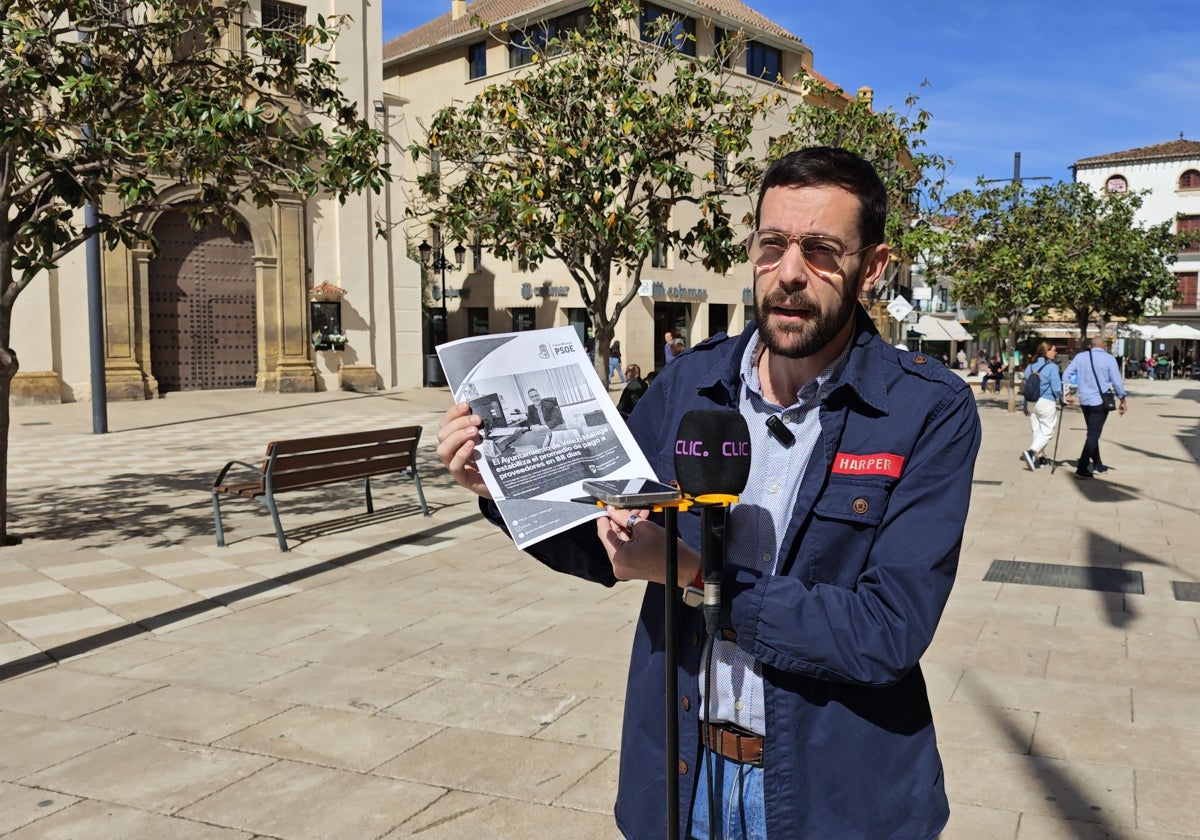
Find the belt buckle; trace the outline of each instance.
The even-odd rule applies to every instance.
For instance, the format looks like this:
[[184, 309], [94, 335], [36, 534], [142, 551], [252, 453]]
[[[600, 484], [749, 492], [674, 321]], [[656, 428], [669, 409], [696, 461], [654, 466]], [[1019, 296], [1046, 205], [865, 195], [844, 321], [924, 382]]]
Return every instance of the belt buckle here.
[[[763, 760], [761, 744], [762, 736], [736, 724], [724, 722], [706, 724], [704, 741], [707, 747], [728, 759], [739, 763], [757, 767], [763, 767]], [[746, 757], [743, 753], [744, 740], [755, 739], [760, 742], [759, 754], [757, 758]], [[733, 738], [732, 750], [725, 750], [725, 733]]]

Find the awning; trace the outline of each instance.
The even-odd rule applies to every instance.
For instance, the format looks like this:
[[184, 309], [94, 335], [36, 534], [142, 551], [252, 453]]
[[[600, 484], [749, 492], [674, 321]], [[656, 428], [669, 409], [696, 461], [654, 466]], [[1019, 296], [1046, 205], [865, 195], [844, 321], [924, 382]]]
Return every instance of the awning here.
[[1152, 340], [1193, 339], [1200, 339], [1200, 330], [1189, 325], [1176, 323], [1172, 323], [1164, 326], [1155, 328], [1152, 334]]
[[1153, 337], [1156, 328], [1152, 325], [1140, 324], [1123, 324], [1118, 326], [1118, 334], [1132, 334], [1132, 336], [1144, 340], [1148, 340]]
[[930, 315], [922, 315], [910, 328], [920, 334], [919, 339], [926, 341], [966, 341], [971, 340], [972, 336], [966, 332], [960, 323], [955, 320], [940, 318]]

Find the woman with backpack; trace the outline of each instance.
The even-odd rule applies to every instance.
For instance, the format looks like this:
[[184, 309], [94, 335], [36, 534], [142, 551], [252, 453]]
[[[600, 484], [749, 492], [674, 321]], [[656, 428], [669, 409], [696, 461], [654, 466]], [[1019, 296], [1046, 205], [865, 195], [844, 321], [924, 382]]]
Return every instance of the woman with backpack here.
[[1030, 447], [1021, 454], [1032, 471], [1048, 463], [1042, 453], [1053, 436], [1057, 409], [1063, 398], [1062, 380], [1056, 361], [1057, 351], [1053, 343], [1043, 342], [1038, 347], [1037, 358], [1026, 367], [1023, 374], [1023, 412], [1030, 420], [1032, 435]]

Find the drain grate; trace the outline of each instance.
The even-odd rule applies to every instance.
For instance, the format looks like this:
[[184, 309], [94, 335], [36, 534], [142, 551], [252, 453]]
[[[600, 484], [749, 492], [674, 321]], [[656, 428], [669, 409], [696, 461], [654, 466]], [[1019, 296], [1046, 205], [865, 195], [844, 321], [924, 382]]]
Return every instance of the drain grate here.
[[1193, 582], [1171, 581], [1171, 585], [1173, 590], [1175, 599], [1179, 601], [1183, 601], [1200, 602], [1200, 583]]
[[1130, 594], [1144, 594], [1143, 580], [1141, 572], [1110, 568], [1084, 567], [1017, 561], [994, 560], [984, 578], [985, 581], [1022, 584]]
[[987, 480], [975, 479], [971, 482], [974, 484], [992, 486], [1000, 486], [1003, 482], [999, 480]]

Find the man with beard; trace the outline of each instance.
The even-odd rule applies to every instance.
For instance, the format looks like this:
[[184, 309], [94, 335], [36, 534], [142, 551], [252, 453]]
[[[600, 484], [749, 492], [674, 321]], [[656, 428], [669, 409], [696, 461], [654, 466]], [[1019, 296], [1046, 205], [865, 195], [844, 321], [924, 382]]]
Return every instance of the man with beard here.
[[[691, 837], [855, 838], [925, 840], [936, 837], [948, 819], [948, 806], [925, 686], [918, 662], [930, 642], [954, 580], [981, 433], [970, 387], [930, 357], [897, 351], [882, 340], [857, 300], [880, 280], [890, 257], [884, 234], [887, 195], [871, 164], [844, 150], [820, 147], [791, 152], [764, 175], [747, 252], [754, 274], [754, 320], [740, 336], [709, 339], [665, 368], [630, 417], [630, 428], [661, 480], [674, 476], [673, 450], [681, 418], [691, 409], [726, 409], [741, 413], [750, 428], [752, 458], [747, 488], [729, 512], [721, 577], [720, 627], [706, 643], [701, 611], [685, 609], [679, 627], [664, 630], [664, 531], [647, 511], [620, 511], [532, 546], [528, 552], [552, 568], [611, 585], [617, 580], [648, 580], [633, 648], [626, 699], [616, 819], [626, 838], [660, 838], [666, 814], [663, 633], [678, 632], [680, 698], [669, 698], [678, 721], [679, 818]], [[439, 430], [438, 455], [458, 482], [484, 497], [480, 509], [495, 523], [500, 519], [472, 462], [478, 421], [462, 404], [448, 411]], [[686, 602], [698, 578], [700, 533], [694, 516], [680, 520], [679, 578]]]

